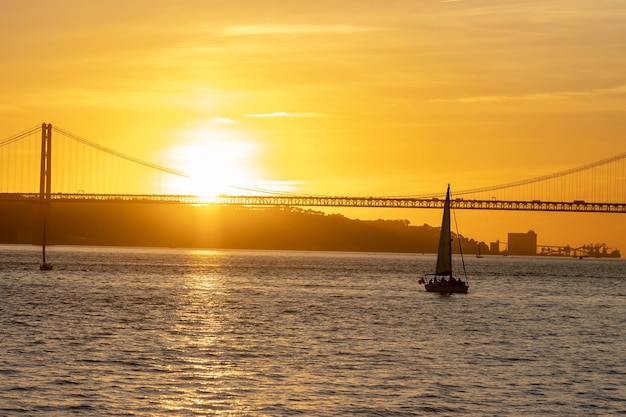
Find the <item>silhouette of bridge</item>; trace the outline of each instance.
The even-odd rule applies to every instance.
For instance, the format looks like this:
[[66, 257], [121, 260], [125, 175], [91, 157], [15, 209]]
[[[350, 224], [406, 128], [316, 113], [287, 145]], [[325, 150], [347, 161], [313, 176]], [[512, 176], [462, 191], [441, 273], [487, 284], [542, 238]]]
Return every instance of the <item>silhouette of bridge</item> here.
[[[0, 201], [96, 202], [186, 204], [211, 204], [257, 206], [363, 207], [382, 208], [443, 208], [443, 194], [418, 195], [401, 197], [304, 195], [235, 186], [231, 189], [246, 193], [211, 197], [177, 194], [170, 192], [191, 176], [187, 173], [131, 156], [88, 140], [63, 129], [44, 123], [0, 141]], [[626, 213], [626, 152], [615, 156], [574, 168], [520, 181], [484, 187], [455, 191], [452, 204], [455, 209], [550, 211]]]

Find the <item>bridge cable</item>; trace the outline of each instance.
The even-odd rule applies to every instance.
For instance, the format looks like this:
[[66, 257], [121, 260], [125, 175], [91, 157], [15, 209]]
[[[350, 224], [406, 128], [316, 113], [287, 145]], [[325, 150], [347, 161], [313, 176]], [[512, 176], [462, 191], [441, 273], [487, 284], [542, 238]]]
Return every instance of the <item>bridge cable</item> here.
[[92, 148], [109, 154], [143, 166], [163, 172], [186, 178], [191, 178], [190, 174], [153, 163], [136, 158], [96, 143], [90, 141], [72, 133], [57, 127], [53, 125], [53, 130], [67, 137]]
[[463, 190], [455, 192], [455, 195], [461, 195], [498, 190], [520, 186], [553, 179], [577, 173], [618, 161], [626, 158], [626, 153], [621, 154], [577, 167], [561, 171], [554, 173], [519, 181], [493, 186]]
[[7, 138], [0, 141], [0, 147], [6, 146], [17, 141], [40, 131], [41, 129], [41, 125], [39, 125], [31, 128], [23, 132], [17, 134], [13, 136]]
[[[573, 168], [524, 180], [517, 181], [498, 185], [483, 187], [455, 191], [455, 195], [463, 195], [481, 193], [500, 190], [527, 185], [539, 182], [558, 178], [588, 170], [626, 159], [626, 152], [614, 156]], [[428, 198], [436, 198], [445, 197], [445, 193], [430, 193], [432, 194], [410, 195], [391, 197], [392, 198], [411, 198], [421, 199]]]
[[[455, 195], [465, 195], [505, 189], [541, 182], [588, 170], [614, 162], [626, 159], [626, 153], [622, 153], [611, 157], [577, 167], [550, 174], [540, 176], [529, 179], [492, 186], [455, 191]], [[140, 165], [163, 172], [186, 178], [193, 178], [190, 174], [136, 158], [88, 140], [61, 128], [53, 126], [54, 130], [67, 137], [92, 148]], [[306, 195], [301, 193], [296, 193], [282, 192], [266, 189], [233, 185], [227, 185], [228, 187], [245, 191], [259, 192], [273, 195], [292, 196], [296, 197]], [[25, 131], [0, 141], [0, 147], [8, 145], [39, 131], [41, 127], [39, 124]], [[399, 199], [406, 198], [425, 198], [443, 196], [443, 194], [426, 194], [420, 195], [390, 197]], [[323, 195], [314, 195], [306, 194], [307, 196], [328, 197]]]

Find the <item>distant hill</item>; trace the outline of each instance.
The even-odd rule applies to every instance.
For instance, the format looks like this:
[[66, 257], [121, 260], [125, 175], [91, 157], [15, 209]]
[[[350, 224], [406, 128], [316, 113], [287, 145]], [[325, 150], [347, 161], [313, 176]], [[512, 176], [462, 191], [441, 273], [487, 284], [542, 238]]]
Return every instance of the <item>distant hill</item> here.
[[[64, 203], [54, 202], [52, 206], [47, 242], [51, 244], [212, 248], [268, 249], [436, 253], [440, 228], [427, 225], [411, 226], [408, 220], [358, 220], [335, 214], [329, 215], [313, 210], [284, 207], [255, 208], [231, 206], [200, 206], [172, 204], [81, 202]], [[0, 204], [0, 243], [17, 243], [36, 244], [41, 242], [38, 203], [6, 202]], [[478, 242], [461, 237], [464, 253], [477, 253]]]

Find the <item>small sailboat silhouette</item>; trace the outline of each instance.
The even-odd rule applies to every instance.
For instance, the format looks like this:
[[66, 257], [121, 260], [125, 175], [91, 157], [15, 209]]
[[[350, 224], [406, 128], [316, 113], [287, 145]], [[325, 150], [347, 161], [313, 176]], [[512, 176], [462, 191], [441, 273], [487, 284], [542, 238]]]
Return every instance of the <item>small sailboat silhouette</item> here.
[[469, 286], [467, 282], [453, 276], [452, 267], [452, 240], [450, 224], [450, 186], [448, 186], [445, 203], [440, 236], [436, 268], [433, 279], [431, 279], [427, 282], [423, 279], [420, 280], [425, 286], [426, 291], [430, 292], [445, 293], [467, 293]]

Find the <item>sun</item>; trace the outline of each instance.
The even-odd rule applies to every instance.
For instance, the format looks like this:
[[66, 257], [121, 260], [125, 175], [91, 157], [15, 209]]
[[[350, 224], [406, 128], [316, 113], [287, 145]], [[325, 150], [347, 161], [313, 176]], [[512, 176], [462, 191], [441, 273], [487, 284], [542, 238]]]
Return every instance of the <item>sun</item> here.
[[169, 187], [172, 194], [189, 194], [208, 198], [217, 196], [221, 194], [232, 194], [243, 188], [258, 188], [261, 181], [261, 174], [256, 165], [259, 155], [259, 146], [255, 143], [246, 139], [236, 132], [227, 131], [216, 128], [204, 128], [181, 132], [179, 143], [166, 151], [168, 161], [170, 166], [189, 175], [189, 178], [177, 177]]

